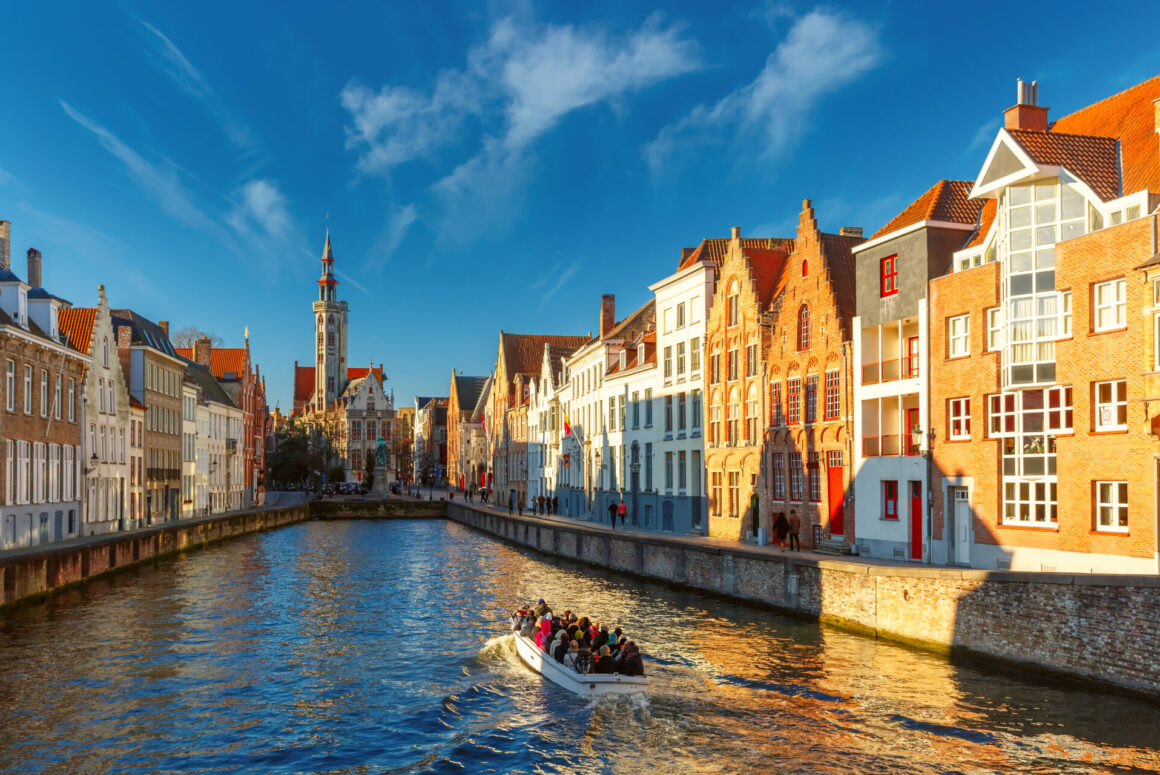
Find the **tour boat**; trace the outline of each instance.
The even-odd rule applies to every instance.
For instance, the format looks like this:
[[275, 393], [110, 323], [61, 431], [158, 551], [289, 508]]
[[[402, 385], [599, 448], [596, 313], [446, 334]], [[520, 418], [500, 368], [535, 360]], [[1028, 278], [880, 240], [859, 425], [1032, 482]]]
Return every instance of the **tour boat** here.
[[650, 682], [646, 676], [629, 676], [617, 674], [581, 674], [557, 661], [536, 646], [535, 642], [521, 634], [518, 627], [519, 618], [513, 615], [511, 619], [511, 626], [519, 655], [524, 662], [541, 675], [554, 683], [582, 696], [594, 696], [608, 694], [628, 694], [644, 691]]

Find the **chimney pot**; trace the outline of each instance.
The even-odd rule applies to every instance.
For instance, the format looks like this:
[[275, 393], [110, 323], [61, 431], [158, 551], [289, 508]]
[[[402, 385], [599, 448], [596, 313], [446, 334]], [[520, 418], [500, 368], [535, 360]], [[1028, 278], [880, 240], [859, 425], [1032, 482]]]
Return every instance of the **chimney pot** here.
[[1037, 81], [1028, 84], [1017, 78], [1017, 104], [1004, 111], [1004, 125], [1006, 129], [1044, 132], [1048, 131], [1048, 108], [1039, 106], [1037, 95]]
[[10, 248], [11, 226], [10, 222], [6, 220], [0, 220], [0, 269], [7, 270], [10, 268]]
[[608, 334], [615, 326], [615, 294], [602, 294], [601, 301], [600, 336], [601, 339], [605, 338]]
[[32, 288], [39, 288], [43, 287], [41, 278], [42, 258], [40, 251], [35, 248], [29, 248], [27, 252], [27, 283]]
[[731, 238], [735, 240], [740, 239], [741, 235], [741, 228], [736, 226], [731, 228]]
[[845, 236], [861, 238], [863, 235], [863, 227], [858, 227], [848, 226], [846, 227], [841, 227], [839, 232], [840, 236]]
[[163, 330], [164, 333], [167, 338], [169, 337], [169, 321], [163, 320], [158, 322], [159, 327]]

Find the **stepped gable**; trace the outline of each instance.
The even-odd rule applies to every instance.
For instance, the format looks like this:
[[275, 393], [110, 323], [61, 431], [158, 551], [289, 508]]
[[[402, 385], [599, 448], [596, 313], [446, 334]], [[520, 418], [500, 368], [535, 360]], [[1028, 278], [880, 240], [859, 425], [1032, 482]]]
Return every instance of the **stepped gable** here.
[[[731, 238], [706, 238], [695, 249], [683, 248], [681, 259], [678, 266], [678, 271], [685, 269], [701, 261], [707, 261], [717, 268], [721, 266], [731, 241]], [[787, 240], [775, 238], [740, 238], [742, 249], [772, 250]]]
[[1117, 139], [1111, 137], [1065, 134], [1054, 131], [1044, 132], [1026, 130], [1008, 129], [1007, 131], [1031, 157], [1038, 164], [1064, 167], [1078, 176], [1105, 202], [1122, 196]]
[[944, 179], [939, 181], [876, 232], [871, 239], [875, 239], [882, 236], [918, 223], [929, 220], [966, 224], [976, 224], [983, 204], [969, 198], [973, 181], [957, 181]]
[[1127, 194], [1146, 189], [1160, 194], [1160, 135], [1156, 130], [1156, 109], [1154, 102], [1160, 98], [1160, 74], [1132, 87], [1057, 120], [1050, 126], [1050, 133], [1110, 137], [1119, 141], [1123, 191]]
[[68, 337], [69, 343], [80, 352], [91, 354], [92, 337], [97, 312], [97, 308], [63, 308], [58, 311], [58, 329]]

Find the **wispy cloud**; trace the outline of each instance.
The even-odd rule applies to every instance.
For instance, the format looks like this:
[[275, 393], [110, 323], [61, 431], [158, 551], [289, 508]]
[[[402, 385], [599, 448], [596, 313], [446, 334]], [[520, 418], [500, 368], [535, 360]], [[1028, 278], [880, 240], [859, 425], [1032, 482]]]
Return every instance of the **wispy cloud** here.
[[97, 138], [102, 147], [122, 162], [131, 178], [171, 216], [188, 225], [204, 228], [212, 228], [213, 224], [209, 217], [196, 205], [192, 196], [181, 183], [174, 170], [161, 168], [146, 161], [139, 154], [110, 131], [92, 121], [61, 99], [60, 104], [67, 115]]
[[280, 256], [296, 246], [301, 246], [303, 242], [300, 232], [290, 212], [288, 199], [275, 181], [267, 179], [254, 179], [242, 184], [231, 199], [236, 204], [226, 217], [226, 221], [246, 247], [247, 253], [262, 260], [268, 268], [278, 265]]
[[582, 261], [576, 260], [563, 271], [547, 291], [540, 296], [540, 302], [538, 306], [540, 310], [544, 309], [552, 298], [580, 269], [582, 265]]
[[877, 65], [883, 56], [877, 29], [836, 10], [816, 9], [795, 21], [782, 41], [768, 57], [763, 69], [752, 82], [728, 94], [715, 104], [698, 106], [678, 121], [665, 127], [644, 149], [644, 156], [654, 174], [662, 172], [670, 162], [697, 146], [718, 143], [729, 136], [749, 140], [758, 146], [757, 156], [767, 161], [781, 154], [806, 128], [809, 114], [821, 99], [859, 77]]
[[414, 204], [408, 204], [400, 208], [394, 208], [389, 212], [386, 227], [373, 244], [368, 262], [380, 267], [386, 264], [400, 245], [411, 227], [418, 220], [418, 210]]
[[[357, 169], [363, 173], [388, 174], [394, 167], [416, 159], [432, 159], [437, 150], [460, 144], [465, 135], [472, 137], [465, 159], [430, 187], [441, 204], [443, 228], [438, 229], [441, 241], [459, 244], [473, 240], [480, 232], [502, 226], [518, 213], [518, 201], [535, 167], [530, 147], [571, 113], [590, 106], [612, 102], [660, 82], [702, 68], [700, 49], [680, 25], [667, 25], [655, 14], [633, 33], [615, 35], [601, 28], [526, 24], [507, 18], [493, 24], [486, 42], [469, 49], [464, 69], [439, 73], [428, 91], [389, 83], [376, 92], [353, 81], [344, 88], [339, 99], [352, 118], [347, 130], [347, 148], [358, 151]], [[466, 133], [468, 121], [478, 122], [478, 133]]]
[[0, 168], [0, 186], [5, 186], [16, 181], [16, 177], [3, 168]]
[[973, 151], [984, 145], [989, 145], [994, 139], [1001, 125], [1001, 118], [994, 118], [979, 127], [968, 147], [968, 151]]
[[237, 148], [251, 150], [254, 144], [253, 134], [247, 125], [233, 117], [225, 108], [205, 78], [171, 39], [150, 23], [138, 18], [137, 20], [156, 40], [155, 44], [162, 59], [164, 71], [176, 85], [188, 94], [203, 103], [210, 113], [212, 118], [219, 124], [232, 144]]
[[340, 270], [336, 269], [335, 273], [340, 279], [342, 281], [349, 284], [366, 295], [373, 298], [375, 296], [369, 290], [355, 280], [350, 276]]

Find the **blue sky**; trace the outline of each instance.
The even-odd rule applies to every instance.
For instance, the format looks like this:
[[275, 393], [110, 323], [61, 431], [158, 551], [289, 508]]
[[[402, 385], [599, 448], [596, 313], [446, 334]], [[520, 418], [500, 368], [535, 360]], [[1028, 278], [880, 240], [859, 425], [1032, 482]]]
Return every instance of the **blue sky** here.
[[0, 134], [0, 217], [13, 222], [13, 268], [23, 276], [29, 245], [45, 253], [45, 286], [78, 305], [92, 306], [103, 282], [113, 303], [180, 327], [194, 324], [238, 346], [248, 325], [252, 349], [268, 380], [270, 406], [290, 407], [292, 363], [312, 359], [311, 313], [328, 213], [342, 296], [351, 303], [351, 365], [383, 362], [400, 405], [416, 394], [446, 394], [451, 368], [484, 375], [494, 362], [498, 331], [581, 334], [597, 327], [599, 294], [614, 292], [622, 315], [648, 299], [647, 285], [673, 271], [681, 249], [740, 225], [747, 236], [791, 236], [803, 198], [812, 198], [823, 230], [862, 225], [869, 234], [940, 177], [972, 179], [1015, 92], [1015, 78], [1040, 81], [1040, 100], [1058, 117], [1160, 72], [1156, 3], [1123, 3], [1107, 14], [1077, 3], [969, 5], [905, 2], [838, 5], [678, 2], [663, 7], [600, 1], [587, 3], [20, 3], [7, 6], [0, 67], [6, 75]]

